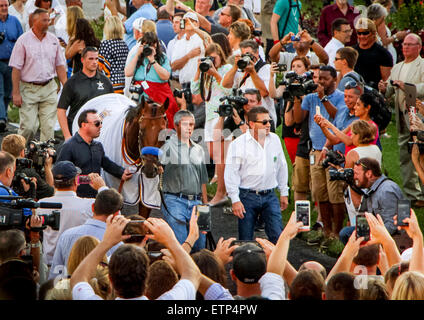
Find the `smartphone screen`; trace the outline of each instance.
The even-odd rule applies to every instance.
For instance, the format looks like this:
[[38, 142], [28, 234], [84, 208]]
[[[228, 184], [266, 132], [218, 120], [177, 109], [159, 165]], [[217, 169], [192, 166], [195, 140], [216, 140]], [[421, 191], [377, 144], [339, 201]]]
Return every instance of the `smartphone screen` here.
[[316, 115], [321, 115], [320, 110], [320, 106], [317, 105], [316, 108]]
[[185, 29], [185, 21], [186, 20], [182, 19], [180, 21], [180, 29]]
[[295, 205], [296, 219], [297, 222], [302, 222], [304, 226], [300, 228], [300, 230], [305, 231], [309, 231], [310, 229], [310, 202], [308, 201], [296, 201]]
[[239, 245], [239, 246], [249, 243], [251, 243], [259, 247], [260, 248], [262, 248], [258, 242], [254, 240], [235, 240], [231, 242], [230, 246]]
[[79, 174], [77, 183], [80, 184], [89, 184], [91, 180], [90, 179], [88, 175], [80, 175]]
[[417, 90], [415, 85], [410, 83], [405, 83], [405, 87], [404, 91], [405, 97], [405, 102], [407, 107], [415, 107], [416, 104]]
[[404, 223], [403, 220], [410, 217], [410, 201], [406, 199], [407, 200], [398, 200], [397, 207], [397, 225], [400, 226], [406, 226], [410, 225], [408, 223]]
[[197, 220], [199, 228], [199, 231], [203, 231], [210, 232], [211, 230], [211, 216], [210, 207], [206, 205], [197, 205], [197, 210], [198, 220]]
[[368, 223], [365, 216], [363, 215], [357, 215], [356, 218], [356, 238], [364, 237], [364, 242], [365, 242], [369, 241], [370, 237], [370, 229]]

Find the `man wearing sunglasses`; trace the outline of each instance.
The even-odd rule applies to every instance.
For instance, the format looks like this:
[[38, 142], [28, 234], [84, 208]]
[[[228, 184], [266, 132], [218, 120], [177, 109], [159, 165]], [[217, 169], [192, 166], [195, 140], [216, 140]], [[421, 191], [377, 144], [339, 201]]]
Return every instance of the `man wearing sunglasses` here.
[[377, 43], [377, 32], [375, 24], [372, 20], [365, 18], [359, 18], [355, 26], [358, 38], [358, 44], [352, 47], [359, 53], [355, 69], [364, 79], [366, 84], [378, 90], [378, 84], [380, 80], [387, 81], [393, 66], [393, 60], [391, 55], [387, 49]]
[[[87, 175], [91, 173], [96, 173], [100, 174], [102, 169], [117, 178], [124, 181], [129, 180], [132, 176], [128, 169], [125, 169], [115, 163], [106, 156], [102, 143], [93, 139], [99, 137], [102, 126], [102, 122], [100, 117], [95, 109], [89, 109], [81, 112], [78, 121], [79, 130], [73, 137], [65, 142], [62, 147], [58, 156], [57, 161], [63, 161], [67, 160], [73, 163], [82, 170], [82, 175]], [[88, 184], [79, 184], [77, 191], [77, 196], [84, 198], [95, 198], [98, 192]]]
[[[238, 217], [238, 231], [240, 240], [253, 240], [255, 223], [260, 213], [265, 224], [265, 231], [270, 241], [276, 243], [283, 228], [281, 211], [286, 209], [288, 204], [288, 175], [287, 164], [279, 137], [275, 134], [270, 132], [271, 124], [271, 118], [267, 109], [263, 107], [255, 107], [248, 112], [248, 124], [250, 129], [232, 142], [228, 149], [224, 178], [227, 191], [232, 203], [233, 214]], [[274, 190], [278, 187], [280, 194], [280, 200], [276, 197]]]
[[411, 159], [411, 155], [408, 151], [408, 142], [410, 139], [408, 108], [406, 101], [405, 83], [415, 84], [416, 90], [416, 98], [424, 98], [424, 59], [419, 56], [422, 48], [422, 40], [418, 35], [411, 33], [406, 36], [402, 44], [402, 50], [405, 60], [396, 64], [393, 68], [388, 81], [380, 81], [378, 88], [388, 99], [394, 95], [396, 120], [398, 135], [400, 170], [403, 181], [403, 189], [408, 198], [416, 202], [415, 206], [424, 206], [424, 193], [420, 186], [419, 179]]

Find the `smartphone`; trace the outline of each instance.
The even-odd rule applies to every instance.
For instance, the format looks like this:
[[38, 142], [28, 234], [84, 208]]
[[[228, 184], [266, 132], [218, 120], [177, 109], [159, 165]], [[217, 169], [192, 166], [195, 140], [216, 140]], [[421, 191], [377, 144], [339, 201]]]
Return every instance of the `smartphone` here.
[[300, 228], [300, 231], [309, 231], [310, 229], [310, 201], [306, 200], [300, 200], [295, 202], [295, 206], [296, 220], [298, 222], [302, 222], [304, 226]]
[[364, 214], [358, 214], [356, 217], [356, 224], [355, 228], [356, 232], [356, 239], [361, 238], [359, 237], [364, 237], [364, 241], [361, 243], [364, 243], [370, 240], [370, 229], [368, 223]]
[[149, 258], [150, 262], [150, 264], [151, 264], [156, 261], [162, 259], [163, 255], [164, 254], [160, 251], [147, 251], [147, 254]]
[[417, 90], [415, 85], [410, 83], [404, 83], [404, 87], [405, 99], [406, 107], [415, 107], [416, 105]]
[[180, 21], [180, 29], [185, 29], [185, 21], [186, 20], [182, 19]]
[[89, 184], [91, 180], [90, 179], [88, 175], [79, 175], [77, 179], [77, 184]]
[[320, 106], [317, 105], [316, 108], [316, 115], [321, 115], [320, 110]]
[[130, 220], [125, 227], [122, 233], [122, 235], [131, 235], [131, 237], [124, 242], [131, 243], [140, 243], [144, 238], [147, 232], [145, 226], [144, 228], [144, 224], [145, 220]]
[[402, 199], [397, 201], [397, 225], [400, 226], [406, 226], [410, 225], [408, 223], [404, 223], [403, 220], [410, 217], [410, 213], [411, 205], [410, 200], [406, 199]]
[[210, 232], [211, 230], [211, 213], [210, 206], [206, 205], [197, 205], [196, 208], [197, 213], [198, 217], [198, 220], [197, 220], [199, 228], [199, 231], [203, 231]]
[[230, 246], [238, 245], [239, 246], [249, 243], [251, 243], [259, 247], [260, 248], [262, 248], [258, 242], [254, 240], [235, 240], [231, 242]]
[[278, 72], [281, 72], [279, 73], [287, 71], [287, 64], [279, 64], [277, 65], [278, 69]]

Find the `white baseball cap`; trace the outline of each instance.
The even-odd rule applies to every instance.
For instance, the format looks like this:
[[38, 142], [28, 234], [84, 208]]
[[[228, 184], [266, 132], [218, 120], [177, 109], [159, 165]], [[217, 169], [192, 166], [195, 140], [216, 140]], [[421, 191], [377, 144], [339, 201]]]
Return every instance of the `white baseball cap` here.
[[135, 29], [139, 31], [142, 31], [142, 26], [145, 19], [146, 21], [146, 19], [142, 17], [135, 19], [132, 25], [133, 29]]
[[183, 17], [183, 19], [187, 19], [188, 18], [197, 22], [199, 22], [198, 18], [196, 14], [196, 13], [190, 11], [190, 12], [185, 13]]

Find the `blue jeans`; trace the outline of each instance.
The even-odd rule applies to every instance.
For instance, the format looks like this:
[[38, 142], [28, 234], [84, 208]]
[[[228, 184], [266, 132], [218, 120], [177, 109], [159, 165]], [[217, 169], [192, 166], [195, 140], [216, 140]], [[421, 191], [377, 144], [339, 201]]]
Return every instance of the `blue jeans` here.
[[[164, 200], [168, 208], [169, 212], [162, 206], [161, 210], [164, 216], [165, 221], [168, 223], [173, 230], [178, 241], [182, 244], [186, 239], [188, 235], [189, 231], [189, 223], [193, 207], [201, 203], [201, 201], [197, 200], [190, 201], [190, 200], [170, 194], [164, 193]], [[194, 244], [192, 252], [195, 252], [205, 248], [206, 238], [204, 234], [200, 233], [199, 238]]]
[[7, 120], [7, 113], [8, 105], [11, 100], [12, 84], [12, 68], [8, 66], [8, 64], [4, 62], [0, 61], [0, 120]]
[[348, 241], [350, 237], [355, 229], [355, 226], [346, 226], [348, 227], [344, 227], [339, 233], [339, 238], [341, 242], [342, 242], [345, 246]]
[[271, 242], [275, 244], [277, 241], [283, 229], [283, 226], [281, 214], [280, 203], [274, 192], [272, 192], [262, 195], [260, 195], [240, 189], [239, 197], [245, 209], [244, 218], [242, 219], [238, 219], [239, 240], [253, 240], [255, 224], [258, 215], [261, 214], [262, 218], [265, 223], [265, 232]]

